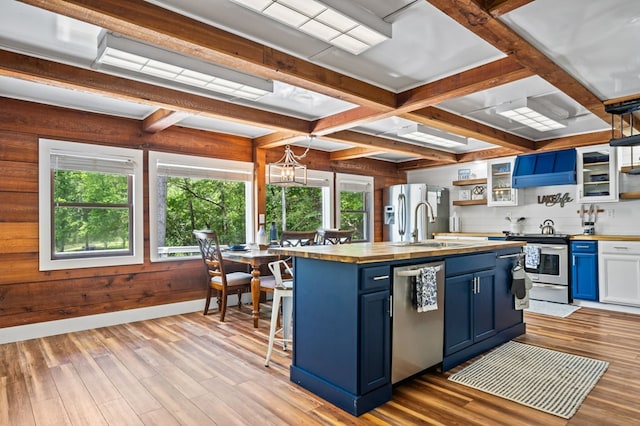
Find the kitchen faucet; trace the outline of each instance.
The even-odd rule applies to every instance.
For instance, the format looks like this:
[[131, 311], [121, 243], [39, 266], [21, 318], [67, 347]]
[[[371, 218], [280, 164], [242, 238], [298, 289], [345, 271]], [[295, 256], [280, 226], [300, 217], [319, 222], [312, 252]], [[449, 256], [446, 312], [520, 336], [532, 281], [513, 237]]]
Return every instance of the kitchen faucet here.
[[[418, 211], [421, 206], [425, 206], [427, 215], [427, 219], [429, 218], [429, 209], [431, 212], [431, 217], [434, 218], [433, 209], [429, 202], [425, 201], [418, 203], [415, 208], [414, 217], [414, 223], [415, 227], [411, 235], [414, 242], [418, 242]], [[425, 238], [428, 239], [428, 226], [429, 220], [426, 221]]]

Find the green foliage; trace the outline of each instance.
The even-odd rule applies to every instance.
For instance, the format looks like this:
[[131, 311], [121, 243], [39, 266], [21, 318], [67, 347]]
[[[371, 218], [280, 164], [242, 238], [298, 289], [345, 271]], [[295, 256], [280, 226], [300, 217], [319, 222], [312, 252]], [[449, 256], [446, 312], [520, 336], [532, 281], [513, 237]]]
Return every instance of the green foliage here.
[[361, 192], [352, 192], [342, 191], [340, 194], [340, 229], [355, 229], [353, 237], [354, 240], [361, 240], [365, 238], [366, 204], [365, 193]]
[[[282, 221], [283, 223], [282, 212], [284, 207], [286, 214], [286, 225], [284, 229], [294, 231], [314, 230], [322, 227], [322, 188], [305, 186], [281, 187], [273, 185], [267, 185], [266, 194], [266, 216], [267, 222], [275, 221], [279, 231], [283, 230]], [[284, 191], [284, 200], [282, 195]]]
[[246, 212], [245, 183], [241, 182], [169, 177], [167, 181], [166, 216], [166, 233], [164, 246], [174, 247], [195, 245], [195, 240], [192, 231], [199, 229], [210, 229], [218, 232], [220, 244], [230, 244], [244, 242], [246, 233], [245, 218]]
[[56, 252], [82, 251], [96, 249], [107, 250], [118, 249], [129, 249], [129, 210], [128, 206], [129, 186], [129, 179], [127, 175], [79, 171], [57, 170], [54, 173], [54, 191], [53, 195], [54, 205], [54, 236]]

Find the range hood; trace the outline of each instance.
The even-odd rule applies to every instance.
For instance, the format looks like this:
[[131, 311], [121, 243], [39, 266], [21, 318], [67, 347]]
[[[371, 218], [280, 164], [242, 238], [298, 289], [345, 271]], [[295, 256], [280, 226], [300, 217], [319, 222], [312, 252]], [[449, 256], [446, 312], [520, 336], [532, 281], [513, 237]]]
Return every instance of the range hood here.
[[567, 149], [565, 150], [523, 155], [516, 157], [513, 174], [512, 188], [521, 188], [557, 185], [576, 184], [576, 149]]

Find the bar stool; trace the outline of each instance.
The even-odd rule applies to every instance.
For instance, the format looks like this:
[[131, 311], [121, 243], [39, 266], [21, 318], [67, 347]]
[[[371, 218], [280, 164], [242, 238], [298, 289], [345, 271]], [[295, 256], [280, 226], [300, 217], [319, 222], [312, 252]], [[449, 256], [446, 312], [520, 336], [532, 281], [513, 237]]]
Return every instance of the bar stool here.
[[[275, 280], [269, 337], [268, 348], [264, 366], [268, 367], [273, 348], [274, 341], [277, 340], [283, 342], [283, 350], [287, 350], [287, 343], [292, 341], [291, 335], [293, 298], [293, 280], [283, 280], [282, 275], [283, 270], [292, 277], [293, 275], [292, 270], [284, 260], [280, 260], [269, 263], [268, 266]], [[277, 322], [281, 301], [282, 303], [282, 328], [277, 330]], [[276, 338], [276, 333], [282, 333], [282, 338]]]

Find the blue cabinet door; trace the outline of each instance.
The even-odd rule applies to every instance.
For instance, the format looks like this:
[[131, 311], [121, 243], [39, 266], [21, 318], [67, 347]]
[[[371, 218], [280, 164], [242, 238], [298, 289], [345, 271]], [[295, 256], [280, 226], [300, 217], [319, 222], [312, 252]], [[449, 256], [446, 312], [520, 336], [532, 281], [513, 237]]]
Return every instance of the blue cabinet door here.
[[523, 310], [514, 310], [514, 296], [511, 292], [512, 274], [512, 269], [517, 262], [517, 255], [520, 251], [509, 250], [498, 253], [498, 257], [496, 263], [496, 277], [495, 300], [496, 328], [498, 332], [504, 330], [522, 323], [523, 319]]
[[361, 340], [360, 387], [359, 394], [364, 394], [391, 382], [390, 367], [391, 363], [390, 354], [390, 335], [389, 290], [361, 295], [361, 314], [360, 318], [361, 330]]
[[447, 277], [445, 285], [445, 316], [444, 353], [445, 357], [469, 346], [473, 343], [474, 336], [473, 331], [473, 284], [474, 274], [464, 274], [459, 276]]
[[474, 343], [483, 340], [496, 334], [495, 317], [495, 269], [478, 272], [473, 275], [476, 282], [475, 294], [473, 294], [473, 329]]
[[572, 274], [571, 281], [573, 298], [594, 301], [598, 301], [598, 272], [597, 241], [576, 241], [571, 243], [572, 257]]

